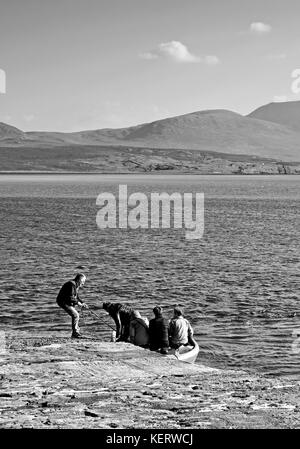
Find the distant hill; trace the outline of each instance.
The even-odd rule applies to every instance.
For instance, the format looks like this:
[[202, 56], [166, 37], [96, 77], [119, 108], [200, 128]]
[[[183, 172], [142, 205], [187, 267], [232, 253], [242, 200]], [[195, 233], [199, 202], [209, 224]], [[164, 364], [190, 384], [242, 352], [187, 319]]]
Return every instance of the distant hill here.
[[[9, 125], [1, 124], [0, 131], [0, 146], [5, 147], [43, 148], [49, 149], [59, 147], [63, 148], [73, 146], [96, 146], [158, 149], [199, 151], [204, 152], [214, 152], [231, 155], [245, 155], [273, 159], [280, 161], [300, 161], [300, 128], [291, 127], [292, 119], [292, 110], [295, 105], [291, 107], [289, 126], [285, 124], [274, 122], [256, 115], [269, 116], [263, 112], [277, 110], [277, 103], [273, 108], [268, 105], [257, 110], [248, 116], [244, 116], [227, 110], [211, 110], [195, 112], [188, 114], [121, 129], [104, 129], [84, 131], [72, 133], [40, 132], [23, 132]], [[300, 108], [300, 102], [298, 102], [299, 109], [295, 108], [295, 118]], [[278, 120], [282, 115], [278, 113]], [[293, 123], [297, 123], [296, 117]]]
[[119, 130], [109, 130], [87, 131], [72, 134], [73, 142], [77, 141], [83, 144], [104, 144], [125, 145], [155, 148], [167, 148], [222, 152], [230, 154], [243, 154], [291, 160], [300, 159], [300, 133], [295, 133], [283, 126], [260, 120], [249, 118], [227, 110], [210, 110], [192, 113]]
[[3, 141], [14, 143], [14, 142], [17, 144], [22, 142], [25, 137], [25, 133], [17, 128], [9, 125], [2, 122], [0, 122], [0, 145], [2, 140]]
[[268, 121], [290, 127], [295, 130], [300, 131], [300, 101], [294, 101], [290, 102], [282, 102], [270, 103], [259, 108], [252, 112], [248, 117], [263, 120]]

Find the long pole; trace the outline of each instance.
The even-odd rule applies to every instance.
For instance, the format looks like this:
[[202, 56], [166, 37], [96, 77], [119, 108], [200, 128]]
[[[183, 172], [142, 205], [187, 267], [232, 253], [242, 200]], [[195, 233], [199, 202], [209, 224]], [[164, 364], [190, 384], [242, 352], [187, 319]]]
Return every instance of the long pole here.
[[105, 319], [103, 319], [97, 314], [91, 310], [89, 309], [86, 310], [96, 317], [105, 324], [112, 329], [115, 330], [115, 328], [107, 323], [107, 322], [103, 320]]

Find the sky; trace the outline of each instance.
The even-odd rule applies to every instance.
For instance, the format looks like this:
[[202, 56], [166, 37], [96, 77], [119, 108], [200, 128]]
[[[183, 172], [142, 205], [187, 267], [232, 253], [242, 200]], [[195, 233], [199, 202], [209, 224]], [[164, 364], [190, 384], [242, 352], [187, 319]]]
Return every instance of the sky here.
[[300, 100], [300, 94], [291, 92], [292, 72], [300, 67], [300, 4], [298, 0], [62, 0], [0, 0], [0, 93], [0, 114], [0, 120], [26, 131], [76, 131], [88, 129], [125, 127], [206, 109], [227, 109], [244, 115], [264, 104], [274, 101], [287, 101]]

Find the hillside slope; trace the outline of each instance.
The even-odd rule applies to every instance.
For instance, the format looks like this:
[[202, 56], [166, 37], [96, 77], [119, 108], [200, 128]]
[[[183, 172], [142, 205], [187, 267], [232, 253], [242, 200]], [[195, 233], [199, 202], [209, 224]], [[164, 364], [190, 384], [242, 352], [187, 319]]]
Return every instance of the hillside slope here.
[[256, 118], [252, 115], [247, 117], [227, 110], [210, 110], [197, 112], [122, 129], [104, 129], [67, 133], [45, 132], [24, 132], [3, 123], [0, 128], [0, 146], [5, 147], [44, 148], [50, 149], [58, 147], [82, 145], [87, 146], [103, 146], [110, 147], [114, 146], [139, 148], [196, 150], [204, 152], [216, 152], [235, 155], [247, 155], [262, 158], [269, 158], [281, 161], [300, 161], [300, 129], [293, 129], [282, 124]]
[[300, 132], [300, 101], [293, 101], [291, 102], [282, 102], [270, 103], [259, 108], [252, 112], [248, 117], [267, 121], [283, 125]]

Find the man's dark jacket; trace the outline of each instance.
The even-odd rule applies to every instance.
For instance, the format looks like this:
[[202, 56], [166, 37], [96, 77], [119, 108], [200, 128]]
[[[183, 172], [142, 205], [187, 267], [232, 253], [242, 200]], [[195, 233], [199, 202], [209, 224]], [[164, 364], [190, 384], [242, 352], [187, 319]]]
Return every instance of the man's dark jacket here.
[[66, 282], [61, 288], [59, 292], [56, 300], [58, 305], [61, 306], [67, 305], [72, 306], [78, 304], [78, 299], [80, 302], [80, 299], [78, 295], [78, 290], [74, 281], [70, 281]]
[[149, 329], [150, 349], [155, 350], [163, 348], [169, 348], [168, 329], [168, 320], [161, 315], [149, 321]]

